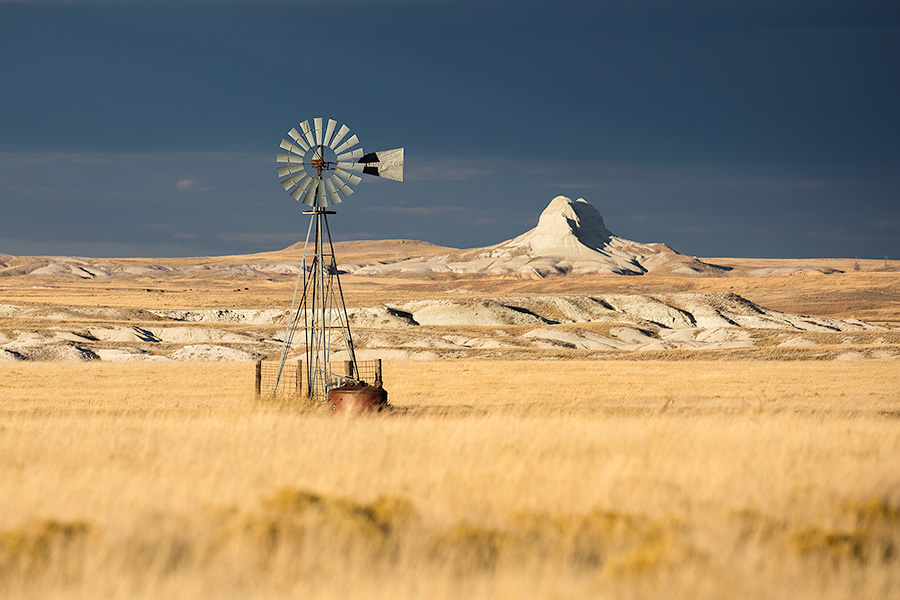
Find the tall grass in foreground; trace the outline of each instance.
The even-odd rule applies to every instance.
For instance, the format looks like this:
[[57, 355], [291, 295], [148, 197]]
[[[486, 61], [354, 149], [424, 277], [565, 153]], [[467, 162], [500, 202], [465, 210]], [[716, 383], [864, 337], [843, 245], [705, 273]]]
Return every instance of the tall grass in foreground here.
[[258, 404], [251, 399], [252, 365], [231, 364], [155, 365], [1, 365], [0, 378], [0, 597], [300, 597], [339, 598], [788, 597], [797, 598], [896, 597], [900, 586], [900, 379], [895, 363], [741, 363], [511, 362], [393, 363], [386, 366], [386, 385], [398, 410], [391, 414], [349, 419]]

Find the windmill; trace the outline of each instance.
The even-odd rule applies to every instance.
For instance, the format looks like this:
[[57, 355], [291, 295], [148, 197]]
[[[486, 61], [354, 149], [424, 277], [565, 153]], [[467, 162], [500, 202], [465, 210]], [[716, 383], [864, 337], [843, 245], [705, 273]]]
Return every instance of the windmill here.
[[[310, 221], [275, 382], [276, 393], [296, 333], [303, 329], [306, 353], [304, 381], [307, 395], [312, 401], [325, 402], [334, 388], [367, 387], [361, 379], [338, 273], [327, 215], [337, 213], [327, 208], [339, 204], [350, 195], [362, 179], [357, 172], [403, 182], [404, 148], [365, 154], [356, 135], [344, 123], [337, 129], [337, 120], [320, 118], [304, 121], [288, 131], [288, 139], [281, 139], [280, 148], [286, 152], [276, 153], [277, 171], [284, 189], [296, 200], [311, 208], [302, 212], [310, 217]], [[337, 373], [332, 368], [333, 340], [339, 337], [349, 356], [348, 367]]]

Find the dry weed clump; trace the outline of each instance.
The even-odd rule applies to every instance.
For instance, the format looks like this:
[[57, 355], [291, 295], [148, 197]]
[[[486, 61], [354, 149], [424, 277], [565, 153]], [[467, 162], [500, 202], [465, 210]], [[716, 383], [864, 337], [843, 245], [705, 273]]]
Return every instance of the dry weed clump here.
[[27, 522], [17, 528], [0, 531], [0, 582], [16, 578], [32, 579], [38, 577], [45, 577], [64, 582], [75, 579], [83, 567], [83, 558], [92, 529], [87, 522], [80, 521], [66, 522], [49, 519]]
[[502, 528], [488, 528], [463, 521], [430, 537], [425, 556], [442, 564], [450, 565], [460, 573], [482, 570], [492, 571], [501, 568], [520, 570], [551, 564], [558, 570], [624, 574], [653, 569], [664, 561], [676, 562], [692, 549], [678, 539], [676, 523], [657, 522], [650, 518], [608, 511], [595, 510], [583, 515], [553, 515], [525, 512], [517, 514]]
[[838, 509], [839, 522], [834, 525], [809, 524], [793, 528], [789, 535], [789, 541], [798, 552], [836, 563], [852, 561], [862, 564], [893, 564], [900, 561], [900, 505], [893, 505], [883, 498], [844, 501]]

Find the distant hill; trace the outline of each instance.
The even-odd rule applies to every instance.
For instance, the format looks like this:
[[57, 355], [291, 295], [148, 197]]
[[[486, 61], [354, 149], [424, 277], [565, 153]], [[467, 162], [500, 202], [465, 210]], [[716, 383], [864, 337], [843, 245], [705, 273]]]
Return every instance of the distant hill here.
[[614, 235], [606, 226], [600, 213], [584, 199], [572, 200], [564, 196], [556, 196], [542, 213], [535, 228], [517, 237], [492, 246], [438, 255], [409, 257], [398, 261], [387, 260], [383, 257], [376, 261], [365, 261], [354, 264], [342, 264], [342, 269], [355, 274], [368, 275], [395, 273], [455, 273], [513, 275], [530, 278], [540, 278], [553, 275], [597, 273], [604, 274], [639, 275], [650, 272], [663, 272], [682, 275], [719, 274], [729, 270], [679, 253], [662, 243], [647, 244], [628, 240]]

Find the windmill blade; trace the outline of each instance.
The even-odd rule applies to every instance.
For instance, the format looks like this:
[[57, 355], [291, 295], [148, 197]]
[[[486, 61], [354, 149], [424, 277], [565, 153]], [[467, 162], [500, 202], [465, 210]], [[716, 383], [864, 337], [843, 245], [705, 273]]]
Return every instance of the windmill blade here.
[[315, 180], [311, 176], [305, 180], [293, 190], [290, 194], [292, 198], [299, 201], [301, 198], [307, 191], [310, 186]]
[[356, 135], [354, 134], [340, 145], [340, 146], [334, 149], [335, 153], [340, 154], [345, 151], [354, 146], [359, 144], [359, 141]]
[[279, 177], [282, 177], [296, 173], [305, 169], [305, 166], [301, 164], [302, 165], [294, 166], [277, 167], [277, 170]]
[[288, 141], [289, 140], [282, 139], [280, 146], [281, 148], [298, 155], [302, 157], [305, 156], [305, 151]]
[[283, 186], [286, 191], [288, 190], [298, 183], [302, 182], [304, 179], [311, 178], [308, 174], [304, 171], [293, 176], [281, 182]]
[[316, 145], [318, 146], [322, 145], [323, 122], [323, 118], [319, 117], [320, 118], [314, 118], [314, 126]]
[[[342, 179], [338, 176], [336, 170], [334, 178], [342, 185], [337, 186], [337, 191], [343, 194], [344, 199], [354, 192], [353, 191], [350, 181], [346, 181]], [[349, 177], [351, 175], [345, 174]]]
[[358, 172], [362, 172], [366, 166], [365, 164], [355, 162], [339, 161], [336, 164], [339, 168]]
[[309, 150], [309, 147], [299, 132], [297, 132], [296, 128], [292, 128], [288, 133], [288, 134], [297, 144], [300, 147], [304, 150], [304, 153]]
[[317, 186], [316, 193], [316, 207], [321, 208], [326, 208], [328, 204], [327, 203], [327, 199], [325, 187], [322, 181], [320, 181]]
[[282, 153], [276, 153], [276, 162], [280, 163], [295, 164], [302, 164], [304, 159], [301, 157], [292, 154]]
[[[349, 161], [363, 157], [364, 151], [361, 147], [351, 152], [346, 152], [342, 154], [337, 154], [337, 160], [340, 162], [344, 162]], [[364, 162], [360, 160], [359, 162]]]
[[354, 186], [359, 184], [362, 180], [359, 176], [349, 173], [341, 169], [337, 169], [334, 173], [340, 180], [344, 181], [345, 184], [353, 185]]
[[310, 186], [302, 203], [310, 207], [314, 206], [316, 190], [319, 185], [318, 180], [312, 185]]
[[339, 142], [343, 139], [350, 130], [345, 124], [343, 124], [331, 142], [330, 146], [333, 150]]
[[344, 185], [337, 190], [342, 194], [345, 199], [348, 197], [354, 192], [353, 188], [348, 185]]
[[300, 123], [301, 130], [309, 146], [312, 147], [316, 145], [313, 136], [308, 120], [307, 120]]
[[334, 119], [328, 119], [328, 120], [323, 141], [323, 145], [330, 147], [330, 141], [335, 127], [337, 123]]
[[331, 204], [333, 205], [341, 203], [341, 199], [332, 181], [333, 178], [328, 178], [325, 182], [327, 190], [327, 194]]

